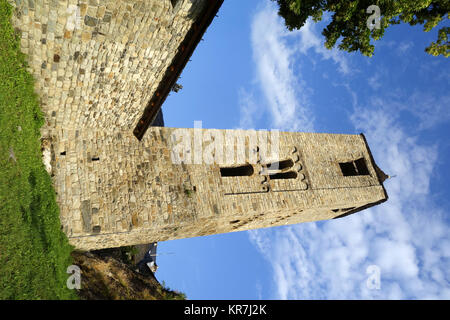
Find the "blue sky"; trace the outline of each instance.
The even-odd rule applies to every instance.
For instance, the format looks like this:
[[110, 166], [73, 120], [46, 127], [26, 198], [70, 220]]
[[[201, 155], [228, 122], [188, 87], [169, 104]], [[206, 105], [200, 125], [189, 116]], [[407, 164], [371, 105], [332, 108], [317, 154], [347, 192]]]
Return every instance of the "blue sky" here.
[[[286, 30], [273, 2], [266, 0], [226, 0], [183, 73], [180, 82], [184, 88], [167, 99], [163, 107], [166, 126], [193, 128], [195, 120], [202, 120], [204, 128], [278, 129], [292, 131], [365, 134], [378, 164], [384, 171], [395, 177], [384, 183], [390, 198], [388, 202], [344, 219], [169, 241], [159, 243], [159, 250], [157, 278], [172, 288], [185, 292], [190, 299], [450, 299], [450, 268], [449, 209], [450, 171], [448, 167], [450, 156], [449, 124], [450, 120], [450, 62], [446, 58], [429, 56], [423, 50], [436, 36], [436, 30], [425, 34], [419, 26], [398, 25], [388, 28], [383, 39], [375, 43], [375, 53], [372, 58], [324, 48], [321, 32], [327, 21], [316, 24], [309, 22], [300, 31], [290, 32]], [[367, 286], [369, 266], [376, 266], [380, 273], [380, 289], [371, 289]]]

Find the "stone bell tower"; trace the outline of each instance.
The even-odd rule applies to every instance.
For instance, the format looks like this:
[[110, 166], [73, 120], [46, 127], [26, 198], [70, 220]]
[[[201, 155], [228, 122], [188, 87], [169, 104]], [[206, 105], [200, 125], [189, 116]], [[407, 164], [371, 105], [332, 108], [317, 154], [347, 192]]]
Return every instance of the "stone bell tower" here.
[[55, 183], [60, 199], [62, 224], [72, 244], [81, 249], [97, 249], [260, 228], [342, 217], [385, 201], [387, 196], [382, 183], [385, 176], [375, 163], [363, 135], [349, 135], [283, 132], [276, 134], [264, 131], [193, 129], [151, 127], [140, 141], [131, 132], [77, 131], [64, 130], [55, 146], [53, 163]]
[[12, 22], [21, 40], [21, 51], [27, 55], [29, 71], [33, 74], [46, 122], [41, 131], [47, 170], [52, 176], [59, 206], [62, 226], [71, 243], [80, 249], [98, 249], [188, 237], [342, 217], [386, 200], [387, 196], [382, 184], [385, 176], [375, 163], [363, 136], [306, 133], [162, 128], [149, 127], [217, 12], [224, 0], [8, 0], [14, 8]]

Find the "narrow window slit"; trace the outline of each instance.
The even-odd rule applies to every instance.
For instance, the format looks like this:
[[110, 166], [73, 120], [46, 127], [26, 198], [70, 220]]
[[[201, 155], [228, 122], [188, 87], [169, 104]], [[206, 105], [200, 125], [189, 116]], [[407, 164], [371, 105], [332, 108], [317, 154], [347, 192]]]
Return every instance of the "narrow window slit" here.
[[94, 157], [93, 156], [92, 161], [99, 161], [99, 157]]

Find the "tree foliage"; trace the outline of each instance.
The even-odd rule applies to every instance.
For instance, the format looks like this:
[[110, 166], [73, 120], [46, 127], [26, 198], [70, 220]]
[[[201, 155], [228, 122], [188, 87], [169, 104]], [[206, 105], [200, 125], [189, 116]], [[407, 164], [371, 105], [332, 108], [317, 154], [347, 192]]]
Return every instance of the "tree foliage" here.
[[[358, 51], [369, 57], [373, 55], [374, 49], [371, 39], [378, 40], [383, 36], [386, 28], [394, 24], [407, 23], [411, 25], [422, 25], [425, 32], [430, 31], [442, 21], [447, 20], [450, 7], [450, 0], [356, 0], [352, 1], [336, 0], [271, 0], [277, 2], [279, 6], [279, 15], [284, 18], [288, 30], [300, 29], [310, 16], [315, 23], [321, 20], [324, 12], [332, 12], [332, 20], [322, 32], [326, 39], [325, 44], [326, 48], [331, 49], [336, 45], [338, 39], [342, 39], [337, 48], [350, 52]], [[443, 27], [438, 32], [438, 39], [424, 50], [428, 53], [436, 56], [441, 55], [448, 57], [450, 53], [449, 35], [450, 27]], [[381, 16], [379, 28], [369, 28], [367, 22], [371, 14], [366, 11], [370, 5], [376, 5], [380, 8]]]

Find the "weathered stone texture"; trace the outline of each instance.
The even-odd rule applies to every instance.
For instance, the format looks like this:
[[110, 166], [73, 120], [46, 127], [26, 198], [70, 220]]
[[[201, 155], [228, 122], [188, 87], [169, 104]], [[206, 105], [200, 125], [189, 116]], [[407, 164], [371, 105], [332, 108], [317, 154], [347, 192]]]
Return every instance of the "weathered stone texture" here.
[[[130, 131], [61, 130], [53, 139], [54, 151], [52, 166], [55, 186], [61, 208], [62, 224], [71, 242], [79, 248], [94, 249], [144, 243], [204, 235], [334, 218], [349, 210], [385, 200], [386, 196], [384, 189], [378, 178], [363, 138], [358, 135], [342, 135], [303, 133], [280, 133], [278, 158], [268, 158], [253, 164], [254, 172], [251, 176], [239, 177], [221, 177], [220, 168], [237, 163], [233, 161], [211, 164], [177, 163], [176, 151], [181, 142], [174, 138], [174, 132], [181, 129], [152, 127], [140, 142]], [[295, 164], [291, 167], [299, 173], [296, 178], [265, 181], [262, 164], [272, 161], [290, 159]], [[370, 174], [358, 176], [343, 176], [338, 163], [354, 160], [364, 157]], [[251, 131], [216, 130], [218, 134], [236, 133], [240, 136], [244, 136]], [[201, 149], [206, 150], [210, 142], [205, 138]], [[194, 129], [182, 129], [194, 136]], [[195, 150], [194, 142], [190, 141], [191, 150]], [[201, 134], [209, 131], [201, 128]], [[269, 191], [263, 187], [269, 185]]]
[[[252, 174], [247, 176], [222, 176], [221, 168], [245, 163], [232, 159], [217, 163], [175, 163], [177, 142], [172, 139], [176, 129], [156, 127], [150, 128], [140, 142], [133, 134], [133, 129], [190, 28], [209, 0], [179, 0], [174, 8], [169, 0], [134, 1], [130, 0], [81, 0], [51, 1], [45, 0], [23, 1], [11, 1], [16, 8], [13, 18], [14, 27], [21, 32], [21, 50], [27, 54], [30, 69], [36, 80], [36, 90], [40, 96], [46, 120], [42, 133], [51, 161], [47, 166], [52, 175], [61, 212], [61, 223], [72, 244], [81, 249], [97, 249], [242, 230], [333, 218], [386, 200], [386, 194], [362, 136], [302, 133], [280, 133], [279, 153], [275, 158], [261, 157], [263, 146], [251, 147], [248, 139], [246, 143], [247, 157], [254, 156], [260, 161], [252, 163]], [[366, 175], [344, 176], [339, 163], [364, 158], [368, 171]], [[294, 176], [284, 176], [284, 169], [279, 172], [286, 179], [275, 179], [276, 175], [266, 175], [265, 166], [270, 161], [288, 161]], [[233, 146], [234, 135], [242, 138], [250, 135], [250, 131], [216, 130], [217, 137], [224, 133], [224, 146]], [[193, 135], [215, 133], [199, 129], [185, 129]], [[212, 146], [207, 138], [201, 146], [204, 150]], [[214, 148], [212, 155], [221, 151]], [[270, 146], [276, 143], [270, 139]]]
[[28, 55], [31, 70], [36, 80], [36, 89], [40, 96], [48, 125], [46, 129], [75, 128], [106, 128], [113, 127], [132, 130], [171, 62], [187, 32], [205, 4], [205, 0], [182, 0], [173, 8], [170, 0], [151, 0], [141, 1], [127, 0], [75, 1], [46, 1], [42, 0], [26, 1], [10, 1], [16, 8], [12, 23], [21, 33], [21, 50]]

